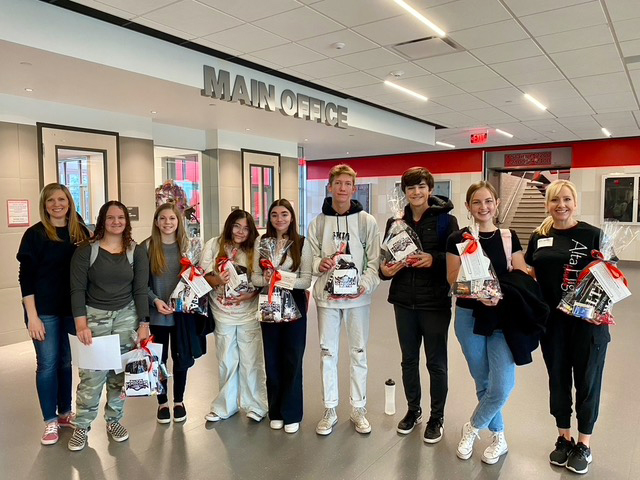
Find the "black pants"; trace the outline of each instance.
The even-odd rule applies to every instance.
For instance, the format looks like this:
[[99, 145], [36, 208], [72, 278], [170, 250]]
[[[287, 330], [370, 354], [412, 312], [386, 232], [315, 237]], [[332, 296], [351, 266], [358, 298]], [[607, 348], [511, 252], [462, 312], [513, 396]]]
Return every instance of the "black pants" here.
[[607, 347], [610, 338], [608, 326], [597, 326], [589, 323], [584, 320], [566, 315], [556, 310], [552, 310], [545, 335], [541, 339], [542, 351], [549, 377], [550, 403], [550, 412], [555, 417], [557, 428], [569, 429], [571, 425], [572, 406], [573, 402], [572, 391], [574, 384], [576, 392], [575, 406], [579, 432], [588, 435], [592, 434], [593, 428], [598, 416], [603, 372]]
[[[162, 359], [162, 363], [166, 364], [168, 357], [169, 348], [171, 348], [171, 352], [174, 363], [172, 372], [173, 384], [173, 399], [174, 403], [182, 403], [187, 379], [187, 369], [179, 369], [175, 363], [177, 356], [176, 326], [163, 326], [151, 325], [150, 328], [154, 338], [154, 343], [159, 343], [163, 345]], [[162, 382], [165, 393], [157, 396], [159, 404], [167, 403], [168, 399], [167, 380]]]
[[433, 310], [414, 310], [394, 305], [399, 342], [402, 354], [402, 379], [409, 410], [417, 410], [421, 405], [420, 362], [420, 348], [423, 341], [430, 381], [431, 417], [444, 418], [444, 410], [448, 389], [447, 347], [448, 331], [451, 318], [451, 309]]
[[303, 317], [292, 322], [274, 323], [261, 323], [264, 349], [269, 416], [270, 420], [283, 420], [285, 424], [298, 423], [303, 419], [303, 357], [306, 345], [307, 323], [307, 302], [304, 290], [292, 290], [294, 299]]

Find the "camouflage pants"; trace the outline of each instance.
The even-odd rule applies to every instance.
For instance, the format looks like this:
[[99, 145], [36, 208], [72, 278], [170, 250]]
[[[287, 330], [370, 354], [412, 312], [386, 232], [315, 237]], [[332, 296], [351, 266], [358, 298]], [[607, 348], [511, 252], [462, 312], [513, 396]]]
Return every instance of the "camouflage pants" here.
[[[106, 382], [107, 398], [105, 409], [105, 419], [107, 423], [118, 421], [122, 418], [124, 409], [124, 399], [121, 395], [124, 381], [124, 373], [115, 374], [113, 370], [107, 371], [99, 371], [83, 369], [79, 369], [80, 381], [77, 388], [76, 399], [76, 413], [75, 426], [82, 428], [88, 428], [96, 417], [103, 388]], [[114, 311], [106, 311], [87, 306], [87, 322], [94, 338], [117, 333], [120, 338], [120, 352], [125, 353], [133, 349], [135, 345], [133, 335], [138, 326], [138, 319], [134, 303], [133, 301], [123, 309]]]

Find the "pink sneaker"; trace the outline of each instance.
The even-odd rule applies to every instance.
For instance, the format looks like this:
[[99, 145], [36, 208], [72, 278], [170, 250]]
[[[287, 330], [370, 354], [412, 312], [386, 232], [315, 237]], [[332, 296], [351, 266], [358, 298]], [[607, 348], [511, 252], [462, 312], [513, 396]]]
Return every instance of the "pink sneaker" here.
[[59, 427], [70, 428], [74, 428], [73, 422], [75, 419], [75, 413], [71, 412], [63, 416], [58, 417], [58, 425]]
[[41, 439], [41, 443], [44, 445], [52, 445], [58, 442], [59, 438], [58, 430], [59, 428], [58, 424], [55, 420], [46, 424], [44, 432]]

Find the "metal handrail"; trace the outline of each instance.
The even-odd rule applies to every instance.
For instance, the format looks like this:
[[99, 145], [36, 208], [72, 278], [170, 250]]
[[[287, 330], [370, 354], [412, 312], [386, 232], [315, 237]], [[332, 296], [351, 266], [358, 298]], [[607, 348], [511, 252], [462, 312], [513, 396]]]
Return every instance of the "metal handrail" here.
[[521, 176], [517, 186], [509, 200], [507, 207], [501, 216], [502, 217], [498, 219], [498, 224], [502, 224], [510, 211], [512, 207], [516, 197], [520, 191], [521, 186], [523, 181], [525, 180], [525, 175]]

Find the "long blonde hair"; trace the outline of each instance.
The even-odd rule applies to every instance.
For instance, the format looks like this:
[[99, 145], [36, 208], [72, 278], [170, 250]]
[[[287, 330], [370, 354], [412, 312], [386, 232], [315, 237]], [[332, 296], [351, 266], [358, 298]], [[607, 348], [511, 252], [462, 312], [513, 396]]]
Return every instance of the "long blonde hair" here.
[[46, 235], [50, 240], [60, 242], [62, 241], [57, 234], [56, 228], [51, 222], [49, 214], [46, 208], [46, 201], [52, 196], [54, 192], [59, 190], [63, 192], [67, 198], [68, 202], [68, 210], [66, 214], [66, 226], [69, 232], [70, 238], [73, 243], [77, 243], [85, 240], [89, 237], [87, 231], [83, 226], [79, 220], [74, 201], [67, 187], [59, 183], [50, 183], [44, 187], [40, 194], [39, 207], [40, 218], [45, 230]]
[[[548, 205], [553, 198], [559, 195], [560, 190], [564, 187], [567, 187], [570, 191], [573, 197], [574, 202], [577, 204], [577, 190], [574, 184], [568, 180], [557, 179], [548, 185], [545, 194], [545, 205]], [[553, 225], [553, 219], [551, 215], [548, 215], [534, 231], [534, 233], [538, 233], [542, 235], [548, 235]]]
[[144, 242], [148, 244], [148, 249], [151, 273], [156, 276], [162, 275], [167, 269], [167, 263], [162, 246], [162, 238], [160, 230], [156, 223], [161, 212], [167, 210], [171, 210], [176, 216], [178, 221], [178, 225], [175, 233], [179, 251], [181, 255], [185, 255], [189, 247], [189, 241], [187, 235], [183, 216], [177, 206], [173, 203], [164, 203], [157, 208], [154, 214], [151, 236]]

